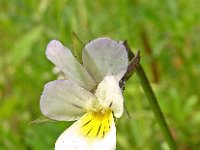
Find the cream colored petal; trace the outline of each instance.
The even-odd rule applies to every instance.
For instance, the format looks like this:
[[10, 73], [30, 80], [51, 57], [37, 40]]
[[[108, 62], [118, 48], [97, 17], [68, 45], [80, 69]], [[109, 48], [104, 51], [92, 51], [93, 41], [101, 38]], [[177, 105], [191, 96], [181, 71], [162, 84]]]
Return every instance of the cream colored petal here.
[[90, 141], [88, 141], [83, 137], [79, 135], [80, 134], [76, 132], [80, 130], [80, 127], [76, 121], [75, 123], [61, 134], [57, 140], [55, 144], [55, 150], [90, 150], [91, 148]]
[[108, 134], [104, 139], [100, 140], [96, 140], [93, 145], [92, 150], [115, 150], [116, 148], [116, 129], [114, 121], [113, 124], [112, 124], [110, 133], [108, 133]]
[[123, 96], [121, 90], [119, 86], [119, 83], [115, 77], [116, 76], [106, 76], [103, 80], [99, 85], [97, 89], [95, 94], [101, 105], [102, 105], [107, 108], [111, 108], [111, 110], [113, 110], [115, 117], [119, 118], [120, 117], [121, 117], [124, 111], [124, 101]]
[[114, 122], [114, 119], [112, 119], [112, 125], [110, 129], [110, 131], [104, 138], [100, 139], [101, 138], [91, 139], [81, 134], [80, 133], [81, 127], [82, 129], [81, 119], [76, 122], [70, 127], [62, 133], [55, 143], [55, 150], [115, 150], [116, 148], [116, 130]]
[[106, 75], [114, 75], [119, 82], [127, 70], [128, 62], [128, 57], [126, 49], [124, 45], [120, 42], [115, 41], [108, 38], [99, 38], [90, 42], [84, 47], [83, 54], [83, 63], [89, 72], [93, 77], [97, 83], [100, 83]]
[[65, 121], [69, 121], [76, 120], [82, 116], [93, 104], [93, 103], [96, 99], [96, 97], [91, 93], [85, 90], [76, 83], [72, 81], [68, 80], [57, 80], [48, 83], [45, 85], [43, 93], [40, 100], [40, 108], [42, 113], [49, 118], [54, 120]]
[[53, 63], [65, 74], [66, 78], [75, 81], [81, 85], [81, 86], [90, 91], [91, 90], [96, 86], [96, 84], [95, 82], [84, 67], [75, 59], [70, 50], [62, 45], [59, 41], [53, 40], [48, 44], [48, 45], [46, 49], [46, 54], [48, 59]]

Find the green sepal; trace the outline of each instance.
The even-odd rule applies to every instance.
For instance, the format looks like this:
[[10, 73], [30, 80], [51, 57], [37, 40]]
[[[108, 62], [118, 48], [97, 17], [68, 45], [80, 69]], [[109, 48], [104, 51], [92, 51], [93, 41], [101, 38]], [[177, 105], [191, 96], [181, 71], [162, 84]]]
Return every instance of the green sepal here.
[[72, 48], [72, 52], [75, 57], [79, 63], [83, 64], [82, 63], [82, 51], [84, 47], [84, 45], [81, 40], [80, 40], [76, 34], [76, 33], [73, 32], [72, 35], [72, 45], [73, 43]]
[[56, 122], [56, 121], [48, 118], [44, 116], [42, 116], [33, 121], [28, 124], [31, 125], [44, 123], [47, 123]]

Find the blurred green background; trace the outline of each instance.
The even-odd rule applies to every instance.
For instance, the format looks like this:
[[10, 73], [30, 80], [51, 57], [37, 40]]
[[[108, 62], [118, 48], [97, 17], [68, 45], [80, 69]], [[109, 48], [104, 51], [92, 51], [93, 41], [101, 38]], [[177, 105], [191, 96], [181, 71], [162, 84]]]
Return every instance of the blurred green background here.
[[[117, 40], [128, 40], [130, 47], [135, 51], [140, 49], [142, 58], [141, 62], [151, 82], [159, 103], [166, 118], [178, 146], [182, 150], [196, 150], [200, 149], [200, 41], [200, 1], [198, 0], [156, 0], [152, 1], [144, 0], [103, 0], [99, 1], [87, 0], [11, 0], [0, 0], [0, 112], [0, 150], [49, 150], [54, 148], [54, 144], [57, 137], [70, 125], [65, 122], [50, 123], [35, 125], [28, 124], [40, 116], [39, 101], [44, 84], [49, 81], [56, 79], [56, 75], [52, 73], [53, 64], [45, 57], [45, 49], [48, 42], [53, 39], [57, 39], [61, 41], [70, 48], [72, 47], [72, 32], [74, 31], [84, 43], [97, 37], [107, 36]], [[124, 93], [129, 113], [131, 114], [131, 120], [124, 115], [118, 122], [117, 150], [167, 150], [169, 149], [142, 89], [138, 77], [134, 74], [128, 82]]]

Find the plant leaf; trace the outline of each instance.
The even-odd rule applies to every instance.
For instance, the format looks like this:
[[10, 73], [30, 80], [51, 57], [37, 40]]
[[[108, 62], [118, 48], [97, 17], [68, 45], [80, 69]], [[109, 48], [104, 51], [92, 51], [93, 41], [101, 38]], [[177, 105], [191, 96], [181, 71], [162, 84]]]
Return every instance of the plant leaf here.
[[15, 42], [12, 50], [9, 54], [10, 61], [12, 65], [20, 65], [31, 53], [31, 49], [34, 43], [35, 43], [39, 40], [42, 33], [42, 26], [38, 26], [32, 29], [28, 32], [23, 35]]

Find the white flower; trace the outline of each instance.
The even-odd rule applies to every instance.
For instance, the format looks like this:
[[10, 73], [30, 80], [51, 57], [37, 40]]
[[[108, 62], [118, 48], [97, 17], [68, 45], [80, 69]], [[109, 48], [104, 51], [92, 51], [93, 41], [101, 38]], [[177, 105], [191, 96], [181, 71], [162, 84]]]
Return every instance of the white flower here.
[[127, 70], [128, 60], [127, 52], [123, 44], [112, 40], [108, 38], [98, 38], [89, 43], [84, 47], [82, 55], [83, 65], [80, 64], [74, 57], [69, 49], [65, 47], [58, 41], [54, 40], [49, 43], [46, 50], [47, 58], [57, 66], [65, 75], [68, 80], [58, 80], [50, 82], [45, 85], [43, 93], [41, 97], [40, 104], [41, 112], [50, 119], [61, 121], [73, 121], [77, 120], [75, 123], [60, 135], [55, 144], [55, 150], [114, 150], [116, 147], [116, 131], [114, 117], [118, 118], [122, 116], [124, 109], [124, 102], [121, 90], [119, 86], [119, 82]]

